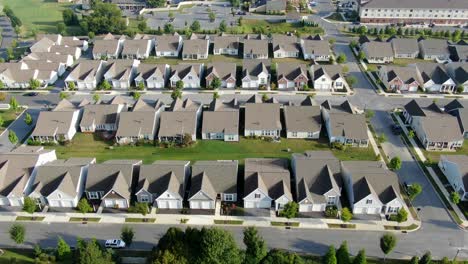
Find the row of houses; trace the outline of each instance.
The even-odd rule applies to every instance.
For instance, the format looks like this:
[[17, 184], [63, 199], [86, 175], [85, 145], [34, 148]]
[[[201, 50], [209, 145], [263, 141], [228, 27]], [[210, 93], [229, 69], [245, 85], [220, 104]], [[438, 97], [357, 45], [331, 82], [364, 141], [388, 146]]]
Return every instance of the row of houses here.
[[[455, 62], [446, 64], [430, 63], [417, 63], [406, 66], [386, 65], [378, 66], [378, 76], [388, 91], [400, 93], [411, 92], [416, 92], [420, 89], [425, 92], [435, 93], [436, 92], [444, 93], [463, 92], [468, 92], [468, 62]], [[460, 86], [463, 90], [458, 90]]]
[[302, 58], [306, 60], [323, 61], [329, 61], [332, 54], [328, 41], [324, 40], [319, 35], [302, 38], [292, 35], [274, 34], [270, 37], [261, 34], [235, 35], [229, 35], [224, 33], [220, 35], [204, 35], [192, 33], [190, 37], [185, 39], [180, 35], [176, 33], [172, 35], [147, 35], [138, 34], [132, 39], [123, 35], [112, 35], [110, 33], [95, 40], [92, 53], [94, 59], [101, 59], [105, 58], [116, 59], [120, 58], [129, 59], [147, 59], [152, 53], [157, 57], [169, 57], [182, 58], [182, 60], [200, 60], [207, 59], [212, 49], [212, 55], [222, 55], [239, 56], [243, 49], [243, 59], [265, 59], [269, 58], [270, 50], [274, 58]]
[[468, 62], [468, 43], [462, 40], [457, 43], [450, 43], [446, 40], [440, 39], [429, 39], [419, 38], [421, 39], [392, 37], [385, 41], [382, 41], [378, 39], [374, 40], [369, 39], [366, 35], [359, 38], [359, 44], [361, 49], [364, 53], [368, 62], [380, 64], [383, 63], [391, 63], [395, 59], [410, 59], [419, 58], [438, 62], [438, 63], [450, 61], [461, 62]]
[[68, 89], [89, 90], [95, 89], [104, 79], [115, 89], [129, 89], [133, 87], [152, 89], [175, 88], [181, 80], [185, 89], [198, 89], [202, 87], [212, 88], [213, 80], [218, 79], [221, 88], [233, 89], [239, 86], [245, 89], [268, 89], [272, 82], [272, 71], [275, 66], [277, 89], [282, 90], [299, 90], [312, 86], [317, 90], [327, 91], [346, 90], [347, 84], [341, 65], [323, 65], [313, 64], [308, 66], [291, 62], [272, 63], [269, 59], [256, 60], [250, 59], [244, 60], [241, 68], [234, 63], [226, 62], [216, 62], [205, 65], [198, 63], [181, 63], [176, 65], [160, 64], [150, 64], [142, 63], [138, 60], [92, 60], [79, 62], [65, 79], [65, 84]]
[[[57, 161], [54, 150], [45, 150], [41, 147], [21, 147], [11, 152], [0, 154], [0, 175], [2, 179], [0, 187], [0, 206], [21, 206], [26, 195], [35, 199], [40, 205], [55, 208], [67, 208], [76, 207], [80, 198], [84, 195], [95, 207], [127, 209], [130, 205], [133, 194], [137, 202], [144, 202], [160, 209], [182, 209], [186, 203], [190, 209], [216, 209], [216, 203], [243, 203], [244, 208], [261, 208], [279, 210], [288, 202], [298, 201], [300, 212], [322, 212], [329, 206], [341, 207], [340, 201], [344, 192], [354, 214], [365, 214], [382, 215], [393, 214], [404, 207], [397, 175], [385, 168], [383, 163], [368, 161], [340, 161], [329, 151], [310, 151], [303, 154], [293, 154], [291, 176], [288, 160], [272, 158], [246, 159], [242, 179], [238, 180], [238, 161], [197, 161], [190, 166], [190, 161], [156, 161], [151, 164], [144, 164], [139, 160], [110, 160], [100, 164], [96, 163], [94, 158], [73, 158]], [[293, 192], [292, 184], [296, 184], [297, 195]], [[243, 191], [238, 187], [244, 185]]]
[[[209, 140], [239, 141], [240, 105], [236, 99], [226, 103], [216, 99], [203, 111], [203, 105], [188, 99], [176, 99], [169, 107], [159, 100], [150, 102], [139, 99], [132, 106], [121, 97], [117, 96], [105, 103], [91, 103], [85, 100], [77, 104], [64, 99], [51, 111], [42, 111], [39, 115], [36, 126], [31, 135], [31, 139], [38, 142], [52, 142], [71, 141], [78, 130], [84, 133], [92, 133], [98, 131], [103, 131], [115, 134], [116, 142], [122, 144], [135, 143], [141, 140], [165, 142], [181, 142], [188, 134], [194, 142], [197, 138], [197, 131], [201, 128], [202, 139]], [[263, 102], [261, 96], [255, 95], [245, 102], [244, 107], [245, 115], [243, 135], [248, 136], [271, 137], [275, 138], [279, 137], [284, 129], [287, 138], [319, 139], [323, 122], [330, 141], [360, 147], [368, 147], [368, 133], [364, 115], [357, 113], [355, 108], [347, 100], [338, 105], [333, 105], [326, 101], [320, 105], [316, 105], [312, 99], [308, 98], [298, 104], [290, 103], [283, 105], [273, 99]], [[281, 121], [281, 114], [286, 122], [284, 128]]]

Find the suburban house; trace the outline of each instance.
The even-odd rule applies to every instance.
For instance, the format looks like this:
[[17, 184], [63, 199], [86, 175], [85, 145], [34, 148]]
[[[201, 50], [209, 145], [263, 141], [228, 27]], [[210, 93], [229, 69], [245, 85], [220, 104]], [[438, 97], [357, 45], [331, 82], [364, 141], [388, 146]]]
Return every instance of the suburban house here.
[[243, 58], [246, 59], [268, 59], [268, 40], [262, 39], [245, 39], [243, 42]]
[[237, 56], [239, 53], [240, 40], [238, 36], [215, 36], [213, 40], [213, 54], [216, 55], [228, 55]]
[[[236, 71], [237, 67], [235, 63], [225, 62], [215, 62], [207, 65], [206, 74], [205, 73], [206, 87], [209, 88], [236, 88]], [[215, 78], [221, 81], [220, 87], [212, 87], [212, 83]]]
[[292, 36], [280, 34], [274, 34], [272, 37], [273, 58], [297, 58], [299, 57], [300, 49], [300, 44], [297, 37], [293, 35]]
[[123, 44], [124, 40], [122, 39], [101, 39], [103, 40], [96, 39], [95, 41], [94, 39], [94, 44], [92, 53], [93, 55], [93, 59], [97, 60], [104, 59], [118, 59], [123, 48]]
[[254, 95], [251, 99], [249, 99], [245, 105], [245, 114], [244, 135], [248, 137], [249, 136], [254, 136], [271, 137], [275, 138], [280, 137], [280, 133], [282, 129], [280, 118], [280, 103], [263, 103], [258, 95]]
[[429, 92], [455, 92], [456, 85], [454, 81], [448, 74], [444, 69], [443, 65], [436, 63], [417, 63], [416, 67], [419, 73], [415, 76], [418, 77], [420, 83], [423, 90]]
[[105, 67], [105, 61], [99, 60], [85, 60], [78, 63], [71, 71], [64, 81], [67, 89], [90, 90], [94, 90], [97, 86], [102, 80], [103, 76], [103, 72]]
[[136, 87], [144, 87], [147, 89], [160, 89], [165, 88], [169, 73], [170, 70], [168, 64], [150, 64], [140, 63], [137, 68], [134, 80]]
[[342, 184], [341, 186], [340, 162], [331, 151], [307, 151], [302, 154], [293, 153], [291, 163], [292, 173], [296, 183], [297, 197], [297, 201], [299, 205], [299, 212], [323, 212], [329, 206], [340, 208], [341, 206], [340, 201]]
[[56, 81], [58, 77], [62, 76], [65, 73], [67, 66], [65, 63], [59, 62], [41, 61], [35, 60], [23, 60], [19, 62], [20, 68], [22, 70], [37, 70], [45, 72], [55, 72], [55, 76], [51, 78], [54, 80], [47, 80], [47, 81], [52, 83]]
[[462, 62], [468, 62], [468, 43], [465, 43], [461, 44], [456, 44], [451, 47], [449, 49], [451, 48], [453, 50], [452, 54], [453, 52], [452, 58], [453, 56], [453, 61]]
[[463, 87], [463, 93], [467, 93], [468, 91], [468, 63], [462, 63], [456, 62], [458, 63], [451, 63], [444, 65], [446, 66], [446, 70], [449, 75], [457, 84], [459, 86]]
[[362, 48], [361, 48], [365, 55], [366, 60], [370, 63], [389, 63], [393, 62], [394, 58], [394, 51], [393, 51], [391, 43], [386, 42], [372, 41], [371, 42], [367, 42], [363, 44], [362, 43]]
[[181, 63], [179, 64], [171, 66], [171, 71], [169, 79], [170, 85], [171, 88], [175, 88], [178, 81], [183, 81], [183, 88], [201, 88], [201, 77], [203, 74], [203, 64], [195, 64]]
[[55, 150], [47, 150], [42, 147], [21, 146], [15, 149], [10, 152], [0, 153], [0, 206], [11, 206], [18, 207], [23, 206], [24, 196], [29, 187], [31, 179], [33, 179], [37, 171], [37, 167], [46, 163], [57, 160]]
[[55, 45], [51, 46], [49, 53], [56, 53], [64, 55], [69, 55], [73, 56], [74, 59], [77, 60], [81, 57], [82, 49], [78, 48], [80, 47], [71, 46]]
[[354, 215], [364, 214], [385, 215], [396, 214], [400, 209], [405, 207], [403, 199], [401, 197], [401, 190], [397, 174], [385, 168], [385, 165], [380, 161], [341, 161], [341, 171], [343, 187], [346, 191], [348, 200]]
[[419, 41], [420, 57], [425, 60], [434, 60], [438, 62], [442, 62], [446, 61], [450, 59], [450, 52], [448, 44], [446, 40], [440, 39], [421, 39]]
[[182, 60], [200, 60], [207, 59], [208, 57], [209, 45], [210, 43], [208, 39], [189, 39], [184, 41], [182, 53]]
[[180, 52], [182, 48], [183, 42], [182, 37], [179, 35], [175, 33], [174, 35], [161, 35], [156, 36], [155, 45], [155, 51], [156, 57], [179, 57]]
[[300, 42], [303, 56], [304, 60], [309, 60], [320, 61], [329, 62], [332, 55], [330, 48], [329, 42], [325, 40], [305, 39], [301, 39]]
[[169, 110], [161, 113], [159, 133], [158, 134], [158, 140], [161, 142], [182, 142], [186, 135], [190, 136], [192, 141], [196, 141], [196, 136], [198, 125], [201, 119], [202, 105], [193, 101], [188, 98], [184, 100], [178, 98], [173, 101]]
[[307, 72], [307, 68], [305, 64], [300, 64], [292, 62], [281, 62], [277, 64], [276, 70], [277, 72], [277, 81], [279, 90], [286, 90], [290, 89], [297, 90], [303, 90], [306, 86], [308, 89], [308, 82], [309, 80]]
[[417, 78], [418, 72], [415, 67], [407, 66], [396, 66], [384, 65], [382, 66], [378, 66], [378, 74], [379, 78], [382, 82], [388, 91], [391, 91], [399, 93], [404, 92], [417, 92], [421, 84], [419, 83]]
[[337, 90], [342, 90], [346, 89], [347, 84], [342, 72], [342, 66], [338, 65], [312, 65], [310, 69], [310, 73], [313, 84], [313, 88], [320, 91], [324, 90], [328, 90], [332, 91]]
[[224, 160], [220, 161], [197, 161], [192, 166], [191, 185], [188, 197], [188, 201], [191, 209], [215, 209], [217, 202], [230, 202], [235, 203], [237, 200], [237, 184], [238, 164], [238, 160], [229, 161]]
[[136, 74], [138, 65], [140, 64], [140, 60], [132, 60], [108, 60], [103, 76], [105, 80], [111, 84], [114, 89], [130, 89]]
[[95, 158], [72, 158], [65, 160], [56, 160], [45, 164], [39, 167], [27, 193], [29, 197], [34, 198], [41, 207], [48, 205], [49, 207], [56, 208], [72, 208], [76, 207], [84, 191], [85, 183], [89, 165], [95, 163]]
[[106, 103], [88, 104], [84, 106], [82, 118], [80, 124], [80, 131], [86, 133], [92, 133], [96, 131], [107, 131], [111, 132], [116, 131], [120, 113], [124, 110], [124, 104], [116, 103]]
[[117, 131], [115, 137], [117, 143], [121, 144], [136, 143], [141, 140], [146, 141], [154, 141], [159, 125], [160, 114], [164, 109], [164, 105], [161, 101], [157, 100], [153, 102], [146, 102], [140, 98], [135, 103], [131, 111], [125, 111], [120, 113]]
[[219, 99], [214, 99], [211, 103], [209, 109], [203, 112], [202, 133], [202, 139], [207, 140], [239, 141], [239, 106], [238, 102], [234, 99], [229, 102], [223, 102]]
[[435, 103], [433, 103], [426, 107], [422, 107], [414, 100], [405, 105], [403, 114], [405, 118], [405, 122], [411, 125], [417, 137], [426, 150], [433, 151], [441, 151], [454, 150], [463, 146], [463, 136], [457, 117], [451, 115], [444, 111]]
[[394, 54], [395, 59], [396, 58], [409, 58], [413, 59], [418, 57], [419, 55], [419, 47], [418, 43], [416, 39], [406, 38], [392, 38], [390, 41]]
[[459, 193], [460, 197], [462, 201], [468, 201], [468, 155], [440, 155], [440, 159], [438, 165], [441, 171], [443, 172], [454, 191]]
[[123, 59], [144, 59], [148, 58], [150, 54], [153, 49], [152, 42], [153, 44], [152, 40], [148, 39], [135, 39], [133, 40], [125, 40], [121, 54], [121, 55]]
[[125, 209], [130, 206], [130, 200], [132, 192], [131, 186], [133, 177], [137, 167], [138, 167], [143, 163], [139, 160], [109, 160], [99, 164], [92, 164], [89, 166], [85, 189], [86, 196], [92, 205], [105, 208]]
[[244, 60], [242, 68], [242, 88], [251, 89], [258, 89], [260, 88], [264, 89], [268, 88], [270, 83], [271, 77], [270, 72], [271, 62], [268, 60]]
[[256, 159], [249, 158], [245, 159], [244, 174], [244, 195], [243, 199], [244, 203], [244, 208], [263, 208], [267, 209], [274, 208], [275, 211], [279, 211], [286, 203], [293, 201], [293, 197], [291, 191], [291, 181], [289, 169], [289, 163], [287, 159], [264, 158]]
[[335, 142], [356, 147], [368, 147], [369, 139], [367, 125], [365, 115], [361, 114], [357, 114], [354, 108], [348, 100], [339, 105], [332, 105], [326, 100], [322, 105], [322, 114], [330, 144]]
[[301, 105], [299, 106], [284, 106], [284, 115], [286, 135], [287, 138], [296, 138], [317, 139], [320, 137], [320, 133], [322, 125], [321, 116], [321, 107], [314, 105]]
[[63, 64], [66, 66], [64, 67], [69, 67], [73, 65], [74, 59], [72, 55], [44, 52], [39, 52], [35, 53], [31, 53], [22, 58], [22, 62], [31, 61], [51, 62]]
[[190, 175], [190, 170], [189, 161], [175, 161], [159, 160], [149, 164], [141, 165], [140, 168], [138, 181], [135, 194], [137, 202], [145, 202], [159, 209], [183, 209], [183, 202], [188, 180]]
[[464, 138], [468, 138], [468, 108], [465, 108], [464, 104], [463, 104], [459, 101], [456, 98], [452, 101], [444, 106], [444, 111], [456, 117], [457, 117], [458, 121], [459, 124]]
[[14, 62], [8, 63], [0, 63], [0, 80], [3, 84], [5, 88], [26, 89], [30, 87], [30, 80], [38, 80], [40, 83], [40, 88], [44, 88], [51, 84], [55, 83], [58, 77], [57, 71], [53, 70], [46, 70], [32, 69], [28, 68], [26, 64]]

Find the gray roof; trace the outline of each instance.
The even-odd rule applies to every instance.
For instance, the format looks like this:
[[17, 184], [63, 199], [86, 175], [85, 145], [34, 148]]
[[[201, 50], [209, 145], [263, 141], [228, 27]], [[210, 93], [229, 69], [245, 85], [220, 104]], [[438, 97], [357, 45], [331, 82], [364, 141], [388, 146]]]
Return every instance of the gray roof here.
[[156, 36], [156, 50], [159, 51], [172, 51], [176, 52], [178, 49], [180, 36], [178, 35], [159, 35], [161, 36]]
[[286, 9], [286, 1], [284, 0], [267, 0], [266, 3], [266, 11], [283, 11], [283, 13]]
[[104, 39], [102, 40], [94, 40], [93, 54], [113, 54], [117, 51], [119, 44], [119, 40], [114, 39], [110, 40]]
[[196, 102], [195, 102], [188, 98], [187, 98], [183, 100], [178, 98], [172, 102], [170, 109], [172, 111], [183, 111], [183, 112], [187, 111], [191, 112], [195, 112], [199, 110], [201, 106], [202, 105]]
[[340, 65], [313, 65], [313, 79], [316, 80], [325, 75], [331, 78], [331, 80], [335, 80], [341, 77], [343, 77], [342, 74], [342, 66]]
[[182, 53], [185, 54], [203, 54], [208, 53], [209, 41], [210, 40], [200, 39], [190, 39], [184, 41], [183, 49]]
[[431, 63], [427, 62], [425, 63], [417, 63], [416, 66], [420, 73], [422, 78], [422, 81], [425, 83], [431, 80], [436, 84], [441, 84], [445, 82], [450, 79], [449, 75], [448, 75], [443, 66], [437, 63]]
[[103, 61], [97, 60], [85, 60], [78, 63], [69, 74], [70, 77], [76, 80], [85, 80], [89, 78], [93, 79], [96, 78], [98, 69], [102, 62]]
[[146, 80], [152, 76], [157, 76], [166, 80], [166, 64], [150, 64], [142, 63], [138, 65], [137, 70], [136, 78], [142, 77], [145, 81]]
[[348, 100], [345, 100], [343, 103], [339, 104], [332, 104], [327, 100], [320, 105], [329, 112], [332, 113], [341, 113], [354, 114], [355, 112], [354, 108]]
[[258, 188], [264, 192], [271, 198], [275, 200], [284, 195], [292, 200], [290, 181], [289, 163], [287, 159], [272, 159], [268, 158], [260, 159], [255, 159], [249, 158], [245, 159], [244, 174], [244, 196], [248, 195]]
[[287, 52], [298, 52], [299, 54], [300, 47], [297, 36], [291, 36], [280, 34], [274, 34], [272, 37], [272, 42], [273, 52], [280, 50]]
[[423, 0], [425, 1], [418, 0], [414, 1], [400, 0], [371, 0], [366, 3], [362, 5], [366, 8], [402, 8], [431, 9], [468, 9], [468, 3], [464, 0]]
[[290, 81], [294, 80], [301, 75], [305, 77], [308, 81], [307, 68], [305, 64], [300, 64], [292, 62], [281, 62], [277, 64], [277, 79], [278, 81], [283, 78], [285, 78]]
[[268, 56], [268, 41], [263, 39], [246, 39], [243, 41], [244, 45], [244, 54], [259, 54], [263, 55]]
[[190, 190], [189, 199], [200, 191], [203, 191], [207, 195], [214, 200], [217, 194], [226, 193], [237, 193], [237, 184], [238, 162], [237, 160], [230, 161], [226, 161], [197, 161], [192, 166], [191, 188]]
[[304, 39], [303, 42], [303, 48], [305, 53], [308, 54], [313, 54], [317, 56], [323, 56], [330, 55], [331, 53], [330, 49], [329, 42], [325, 40], [318, 40]]
[[188, 74], [191, 72], [200, 78], [199, 74], [202, 66], [202, 64], [192, 63], [180, 63], [176, 65], [171, 65], [171, 72], [170, 76], [172, 77], [172, 76], [176, 75], [181, 79], [182, 79]]
[[[64, 193], [73, 197], [82, 195], [79, 193], [79, 182], [83, 167], [95, 162], [95, 158], [82, 158], [76, 159], [72, 158], [68, 160], [58, 160], [48, 163], [37, 168], [35, 179], [32, 185], [31, 192], [36, 192], [46, 197], [56, 190], [59, 190]], [[84, 177], [80, 180], [84, 181]]]
[[151, 40], [147, 39], [140, 39], [136, 40], [125, 40], [123, 44], [122, 55], [130, 55], [143, 54], [147, 51], [150, 46]]
[[159, 130], [158, 137], [169, 137], [182, 136], [185, 134], [189, 134], [191, 135], [196, 133], [197, 123], [197, 116], [196, 112], [192, 111], [162, 111], [160, 119], [160, 126]]
[[135, 166], [142, 162], [138, 160], [110, 160], [100, 164], [91, 164], [88, 171], [85, 191], [90, 192], [98, 192], [103, 191], [105, 196], [111, 190], [123, 198], [130, 199], [132, 180]]
[[119, 105], [115, 104], [89, 104], [84, 106], [84, 110], [80, 124], [80, 126], [88, 127], [93, 124], [111, 124], [117, 122], [118, 111]]
[[186, 167], [189, 165], [189, 161], [168, 161], [160, 160], [148, 165], [142, 165], [140, 168], [138, 183], [136, 191], [137, 194], [140, 190], [144, 190], [154, 195], [159, 196], [166, 191], [179, 194], [183, 199], [185, 190], [184, 189]]
[[466, 44], [464, 45], [455, 45], [453, 46], [456, 54], [456, 58], [460, 61], [465, 61], [465, 63], [468, 59], [468, 45]]
[[67, 134], [71, 127], [75, 127], [76, 124], [72, 123], [74, 112], [70, 111], [40, 111], [34, 130], [30, 136], [49, 136], [62, 135]]
[[466, 63], [452, 63], [454, 70], [454, 78], [459, 84], [463, 84], [468, 81], [468, 63], [464, 62]]
[[421, 117], [422, 127], [428, 141], [433, 142], [444, 142], [463, 141], [463, 135], [459, 125], [457, 117], [451, 115], [446, 113], [442, 113], [440, 114]]
[[162, 107], [164, 107], [164, 105], [161, 100], [149, 101], [145, 101], [145, 100], [141, 98], [137, 100], [132, 107], [132, 111], [135, 112], [152, 112], [157, 111]]
[[55, 107], [52, 111], [75, 111], [80, 109], [80, 107], [76, 104], [73, 103], [66, 99], [62, 99]]
[[[116, 137], [131, 137], [143, 135], [150, 135], [154, 136], [156, 132], [156, 111], [142, 111], [124, 112], [120, 113], [118, 128], [116, 133]], [[151, 141], [154, 138], [150, 138]]]
[[123, 80], [129, 80], [132, 74], [133, 68], [135, 64], [135, 60], [128, 59], [121, 59], [117, 60], [108, 60], [107, 63], [105, 70], [105, 74], [110, 76], [112, 79]]
[[214, 50], [223, 49], [238, 49], [240, 41], [239, 43], [240, 38], [237, 36], [215, 36], [214, 39]]
[[468, 188], [468, 156], [466, 155], [441, 155], [440, 159], [442, 160], [446, 160], [457, 165], [465, 190], [467, 190]]
[[320, 106], [285, 106], [284, 109], [285, 124], [285, 128], [287, 132], [315, 132], [321, 130], [321, 110]]
[[446, 40], [438, 39], [423, 39], [419, 41], [422, 45], [424, 52], [425, 55], [450, 55], [449, 46], [448, 48], [448, 43]]
[[242, 76], [244, 78], [248, 76], [251, 80], [256, 80], [258, 75], [263, 72], [270, 74], [270, 70], [271, 64], [270, 60], [264, 59], [245, 59], [244, 61], [243, 59]]
[[245, 129], [250, 130], [281, 130], [282, 126], [280, 120], [280, 104], [270, 103], [247, 103], [245, 106]]
[[419, 53], [419, 48], [418, 43], [416, 39], [408, 38], [393, 38], [391, 41], [395, 54], [410, 54]]
[[232, 78], [236, 81], [236, 67], [237, 67], [235, 63], [223, 62], [215, 62], [207, 65], [206, 71], [205, 78], [212, 74], [221, 80], [227, 80], [228, 78]]
[[239, 105], [235, 102], [225, 103], [219, 100], [220, 99], [215, 99], [211, 104], [209, 110], [203, 112], [203, 116], [202, 133], [219, 133], [239, 135]]
[[416, 81], [417, 81], [417, 70], [415, 67], [405, 66], [394, 66], [387, 65], [383, 66], [378, 66], [379, 68], [381, 67], [386, 73], [387, 81], [391, 81], [397, 78], [401, 79], [402, 82], [406, 84], [410, 84]]
[[366, 119], [364, 115], [360, 114], [338, 113], [331, 112], [329, 113], [330, 125], [331, 132], [333, 137], [344, 137], [349, 139], [366, 140], [368, 139], [367, 126]]
[[62, 54], [46, 52], [34, 52], [36, 53], [31, 53], [24, 57], [23, 60], [24, 61], [36, 60], [41, 61], [54, 62], [67, 63], [68, 59], [71, 55], [67, 54]]
[[372, 57], [392, 57], [394, 56], [391, 44], [387, 42], [371, 41], [372, 42], [367, 42], [363, 44], [363, 48], [366, 47], [367, 51], [367, 56]]
[[342, 164], [345, 171], [351, 174], [354, 197], [354, 202], [358, 202], [367, 196], [372, 193], [376, 195], [382, 203], [386, 204], [396, 198], [400, 198], [400, 194], [401, 192], [398, 177], [395, 173], [385, 168], [383, 163], [379, 161], [343, 161]]

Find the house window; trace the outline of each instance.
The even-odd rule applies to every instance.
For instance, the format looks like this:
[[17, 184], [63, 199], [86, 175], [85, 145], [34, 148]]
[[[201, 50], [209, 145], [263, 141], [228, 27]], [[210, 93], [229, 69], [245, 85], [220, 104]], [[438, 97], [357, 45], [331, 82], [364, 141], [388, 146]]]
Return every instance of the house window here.
[[258, 199], [262, 196], [260, 194], [256, 194], [253, 196], [257, 199]]
[[224, 194], [224, 200], [227, 201], [233, 201], [234, 199], [234, 195], [232, 194]]
[[372, 200], [371, 199], [367, 199], [369, 200], [366, 200], [366, 204], [372, 204]]
[[99, 199], [99, 194], [96, 192], [88, 192], [88, 195], [89, 199]]
[[143, 202], [149, 202], [149, 198], [148, 195], [141, 195], [140, 197], [140, 201]]
[[308, 132], [307, 138], [308, 136], [308, 138], [312, 138], [314, 135], [314, 133], [312, 132]]
[[292, 136], [294, 137], [297, 137], [297, 132], [292, 132]]
[[192, 76], [188, 76], [188, 80], [192, 80]]
[[328, 198], [327, 205], [335, 205], [336, 203], [336, 198], [338, 197], [334, 196], [329, 196]]
[[388, 213], [397, 213], [399, 208], [397, 207], [389, 207], [388, 209]]
[[58, 198], [60, 198], [61, 200], [62, 196], [60, 193], [59, 193], [57, 194]]

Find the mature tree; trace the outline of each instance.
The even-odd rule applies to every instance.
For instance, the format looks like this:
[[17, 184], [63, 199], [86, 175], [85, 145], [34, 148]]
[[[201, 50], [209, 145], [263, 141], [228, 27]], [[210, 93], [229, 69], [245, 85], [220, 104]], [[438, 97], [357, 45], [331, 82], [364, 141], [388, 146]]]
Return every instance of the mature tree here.
[[131, 207], [131, 209], [129, 209], [129, 212], [134, 213], [139, 213], [143, 215], [143, 216], [147, 216], [145, 215], [148, 214], [149, 210], [148, 204], [144, 202], [137, 202], [136, 201], [135, 206]]
[[410, 261], [410, 264], [418, 264], [419, 262], [419, 257], [417, 256], [413, 256]]
[[146, 1], [148, 6], [152, 8], [161, 7], [162, 7], [166, 5], [166, 1], [164, 0], [148, 0]]
[[20, 224], [14, 224], [10, 227], [9, 232], [10, 237], [16, 244], [20, 244], [24, 243], [25, 239], [25, 233], [26, 231], [24, 226]]
[[264, 240], [258, 233], [257, 229], [254, 227], [246, 227], [243, 232], [244, 236], [243, 241], [246, 247], [244, 264], [256, 264], [260, 263], [263, 258], [267, 255], [267, 249], [266, 244]]
[[37, 203], [36, 200], [30, 197], [25, 197], [24, 199], [23, 206], [22, 210], [31, 214], [32, 214], [36, 211], [37, 207]]
[[33, 121], [33, 119], [31, 115], [27, 112], [25, 114], [24, 121], [28, 126], [32, 125]]
[[29, 82], [29, 88], [34, 90], [40, 87], [40, 81], [36, 79], [31, 79]]
[[366, 254], [364, 249], [363, 249], [359, 251], [358, 254], [353, 260], [352, 264], [367, 264], [367, 259]]
[[78, 211], [79, 211], [84, 214], [87, 213], [92, 212], [93, 210], [93, 209], [89, 203], [86, 198], [82, 198], [79, 202], [77, 206]]
[[66, 9], [62, 11], [62, 15], [63, 21], [67, 26], [77, 25], [79, 24], [79, 20], [77, 16], [73, 11], [74, 10], [68, 9]]
[[365, 114], [366, 118], [371, 119], [375, 116], [375, 112], [373, 110], [369, 109], [368, 108], [365, 112]]
[[146, 21], [140, 21], [137, 26], [140, 32], [145, 32], [147, 29], [147, 25]]
[[174, 28], [172, 24], [166, 23], [164, 26], [164, 33], [169, 34], [169, 33], [173, 33], [174, 32]]
[[227, 25], [225, 20], [223, 20], [220, 22], [219, 29], [221, 32], [226, 32], [227, 28]]
[[414, 183], [410, 185], [407, 190], [409, 199], [412, 201], [413, 200], [422, 192], [422, 188], [421, 184], [418, 183]]
[[357, 80], [355, 76], [348, 76], [346, 77], [345, 78], [345, 79], [347, 83], [350, 87], [353, 87], [357, 82]]
[[176, 89], [183, 89], [184, 87], [184, 82], [181, 80], [180, 80], [176, 82]]
[[174, 89], [172, 93], [171, 92], [171, 97], [173, 100], [178, 99], [182, 99], [182, 90], [180, 89]]
[[141, 96], [141, 93], [140, 92], [136, 92], [136, 91], [132, 93], [132, 96], [134, 100], [138, 100]]
[[210, 86], [213, 89], [219, 89], [217, 88], [221, 87], [222, 83], [220, 79], [217, 77], [216, 77], [211, 81]]
[[97, 263], [104, 264], [109, 264], [113, 263], [112, 259], [112, 255], [107, 251], [103, 251], [101, 247], [98, 242], [94, 239], [88, 242], [78, 239], [77, 254], [76, 252], [77, 257], [76, 260], [78, 264], [93, 264]]
[[380, 247], [382, 251], [384, 254], [384, 262], [385, 260], [387, 255], [392, 252], [395, 247], [397, 243], [397, 239], [395, 235], [391, 233], [387, 233], [380, 238]]
[[364, 60], [366, 57], [365, 53], [363, 51], [359, 51], [358, 55], [357, 56], [359, 60]]
[[414, 130], [409, 130], [408, 135], [409, 138], [414, 138], [415, 137], [415, 133]]
[[134, 236], [134, 232], [133, 228], [132, 228], [128, 226], [123, 226], [121, 230], [121, 234], [120, 238], [125, 242], [126, 246], [130, 246], [132, 244]]
[[210, 22], [214, 22], [216, 18], [216, 17], [215, 13], [211, 11], [210, 13], [209, 11], [209, 18]]
[[352, 40], [349, 45], [350, 45], [351, 48], [357, 48], [359, 44], [358, 43], [356, 40]]
[[440, 262], [442, 264], [451, 264], [455, 262], [456, 261], [452, 261], [447, 257], [443, 257]]
[[234, 239], [231, 233], [223, 229], [217, 228], [203, 228], [201, 231], [201, 241], [200, 246], [201, 250], [200, 255], [204, 263], [218, 263], [235, 264], [239, 264], [242, 262], [240, 252]]
[[263, 259], [262, 264], [303, 264], [305, 263], [303, 259], [298, 255], [296, 253], [292, 253], [285, 251], [277, 249], [273, 249], [268, 252], [267, 256]]
[[332, 246], [330, 246], [327, 252], [323, 258], [323, 264], [337, 264], [337, 260], [336, 255], [335, 248], [332, 244]]
[[16, 134], [13, 130], [9, 130], [8, 138], [11, 143], [15, 145], [17, 144], [19, 140], [18, 139], [18, 138]]
[[426, 251], [428, 252], [425, 252], [423, 256], [421, 258], [419, 262], [419, 264], [431, 264], [432, 262], [432, 256], [430, 251]]
[[65, 92], [61, 92], [59, 93], [59, 97], [62, 101], [64, 99], [68, 99], [69, 98], [69, 94]]
[[401, 208], [398, 212], [396, 216], [396, 219], [398, 223], [401, 223], [407, 221], [408, 216], [408, 212], [403, 208]]
[[347, 244], [347, 241], [343, 241], [336, 253], [337, 263], [340, 264], [351, 264], [351, 261], [349, 256], [349, 252]]
[[94, 103], [96, 103], [100, 101], [100, 95], [96, 93], [94, 93], [92, 98], [93, 98]]
[[358, 34], [363, 35], [367, 34], [368, 30], [366, 26], [360, 26], [357, 30], [357, 32]]
[[459, 204], [461, 199], [460, 194], [458, 192], [454, 191], [453, 190], [450, 194], [450, 200], [455, 204]]
[[390, 169], [394, 170], [398, 170], [401, 169], [402, 162], [400, 158], [397, 156], [395, 157], [390, 160], [390, 164], [389, 165]]
[[173, 263], [182, 264], [188, 264], [187, 260], [184, 256], [176, 254], [168, 250], [157, 250], [155, 254], [152, 259], [153, 259], [152, 264], [175, 264]]
[[106, 90], [110, 90], [112, 89], [112, 85], [106, 80], [103, 80], [98, 86], [99, 89]]
[[346, 207], [342, 209], [341, 216], [342, 221], [347, 222], [351, 220], [353, 216], [353, 215], [350, 210]]
[[122, 34], [127, 27], [126, 22], [122, 15], [122, 11], [114, 4], [109, 3], [105, 3], [98, 1], [93, 9], [93, 12], [89, 15], [84, 17], [81, 25], [83, 29], [88, 32], [90, 31], [98, 34], [113, 33]]
[[347, 59], [345, 54], [342, 54], [338, 55], [338, 56], [336, 60], [336, 62], [340, 64], [345, 63]]
[[57, 259], [59, 260], [63, 260], [68, 259], [71, 255], [71, 248], [63, 238], [59, 236], [58, 238], [56, 251]]
[[190, 27], [190, 29], [194, 32], [199, 32], [201, 28], [200, 22], [198, 20], [194, 20], [196, 21], [193, 21]]
[[283, 210], [280, 211], [280, 215], [281, 217], [285, 217], [289, 219], [297, 217], [298, 213], [298, 205], [296, 202], [292, 201], [285, 204]]
[[65, 23], [61, 22], [60, 22], [56, 24], [57, 32], [59, 34], [60, 34], [64, 35], [66, 32], [66, 27]]
[[465, 90], [463, 86], [464, 85], [458, 85], [456, 88], [456, 92], [459, 93], [463, 93]]

